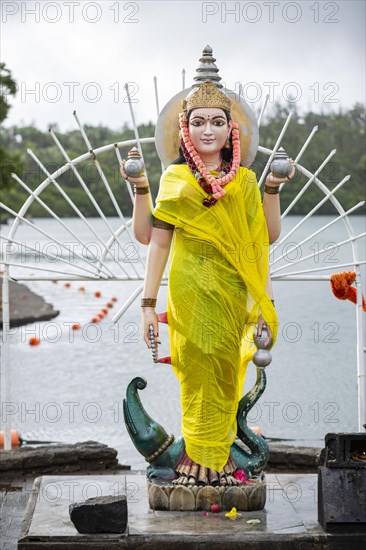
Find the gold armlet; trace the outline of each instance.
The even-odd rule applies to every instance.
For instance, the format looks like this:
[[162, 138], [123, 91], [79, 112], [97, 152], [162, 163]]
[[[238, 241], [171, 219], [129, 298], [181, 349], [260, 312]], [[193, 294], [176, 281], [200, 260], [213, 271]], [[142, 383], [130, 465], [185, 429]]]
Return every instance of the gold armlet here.
[[174, 230], [175, 225], [170, 224], [159, 219], [154, 216], [153, 217], [152, 223], [153, 227], [154, 227], [167, 230]]

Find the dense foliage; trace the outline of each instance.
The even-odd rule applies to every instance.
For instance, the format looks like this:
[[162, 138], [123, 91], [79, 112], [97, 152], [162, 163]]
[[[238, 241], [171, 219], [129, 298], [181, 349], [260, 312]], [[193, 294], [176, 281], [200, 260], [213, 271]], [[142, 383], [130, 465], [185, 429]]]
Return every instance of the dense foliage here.
[[[299, 164], [314, 172], [321, 164], [333, 148], [338, 151], [319, 177], [328, 188], [333, 189], [349, 173], [352, 178], [335, 195], [346, 210], [365, 198], [365, 170], [366, 166], [365, 139], [365, 112], [362, 105], [356, 104], [353, 109], [345, 112], [340, 111], [327, 114], [315, 114], [311, 112], [301, 116], [295, 111], [284, 137], [282, 145], [291, 157], [295, 158], [314, 126], [319, 128]], [[18, 158], [17, 166], [12, 166], [12, 171], [16, 171], [27, 186], [34, 190], [47, 176], [26, 151], [27, 147], [32, 150], [51, 174], [66, 163], [50, 134], [31, 126], [21, 127], [13, 126], [2, 130], [2, 147], [14, 158]], [[96, 166], [98, 162], [125, 216], [131, 215], [132, 204], [126, 186], [119, 173], [119, 167], [115, 150], [97, 155], [97, 160], [89, 159], [76, 166], [78, 171], [106, 215], [116, 215], [116, 210]], [[56, 180], [85, 215], [94, 216], [97, 212], [73, 171], [69, 169]], [[260, 144], [265, 147], [273, 148], [290, 108], [276, 104], [262, 126]], [[125, 124], [118, 132], [103, 126], [86, 126], [85, 130], [90, 142], [95, 149], [101, 146], [133, 138], [133, 131]], [[57, 125], [53, 125], [53, 130], [71, 160], [89, 151], [80, 133], [77, 129], [61, 135], [57, 130]], [[153, 144], [145, 144], [143, 150], [153, 197], [156, 197], [161, 171], [161, 166]], [[76, 214], [53, 183], [41, 195], [41, 199], [61, 216], [72, 216]], [[9, 178], [2, 178], [3, 202], [17, 211], [29, 194], [17, 182], [9, 183]], [[294, 214], [305, 214], [325, 195], [312, 184], [291, 211]], [[281, 193], [281, 207], [283, 211], [306, 182], [308, 178], [298, 173], [293, 182], [285, 185]], [[252, 167], [259, 178], [269, 157], [259, 152]], [[148, 123], [139, 126], [140, 137], [153, 137], [155, 125]], [[48, 216], [42, 204], [35, 202], [28, 212], [34, 216]], [[316, 213], [321, 214], [335, 214], [335, 209], [329, 200]], [[128, 148], [120, 150], [122, 158], [127, 156]], [[361, 214], [366, 210], [362, 208], [355, 213]]]
[[[2, 138], [0, 145], [0, 190], [12, 187], [13, 179], [10, 173], [14, 172], [20, 175], [19, 171], [21, 170], [21, 154], [11, 148], [5, 146]], [[10, 96], [16, 96], [16, 83], [10, 71], [6, 66], [6, 64], [2, 62], [0, 65], [0, 125], [7, 117], [11, 106], [8, 100]]]

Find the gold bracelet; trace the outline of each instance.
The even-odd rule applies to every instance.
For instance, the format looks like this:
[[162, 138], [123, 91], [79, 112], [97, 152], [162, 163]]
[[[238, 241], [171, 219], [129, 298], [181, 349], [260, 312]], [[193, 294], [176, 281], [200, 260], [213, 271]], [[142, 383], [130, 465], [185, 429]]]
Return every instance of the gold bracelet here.
[[157, 299], [155, 298], [142, 298], [141, 301], [141, 307], [151, 307], [155, 308], [157, 301]]
[[268, 186], [266, 183], [264, 187], [264, 192], [268, 194], [278, 194], [280, 192], [279, 185], [277, 186]]
[[136, 195], [140, 195], [147, 194], [150, 192], [150, 188], [149, 185], [145, 186], [137, 187], [135, 184], [134, 189], [134, 194]]

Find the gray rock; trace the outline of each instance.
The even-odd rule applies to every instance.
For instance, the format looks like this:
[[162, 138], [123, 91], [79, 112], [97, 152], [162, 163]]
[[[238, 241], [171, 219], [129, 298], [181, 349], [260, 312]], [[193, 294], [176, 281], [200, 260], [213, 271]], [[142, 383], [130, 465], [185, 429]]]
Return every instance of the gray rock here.
[[4, 472], [4, 475], [10, 476], [12, 472], [17, 471], [26, 474], [30, 473], [47, 474], [54, 474], [68, 472], [74, 472], [82, 470], [91, 471], [130, 469], [130, 466], [119, 465], [117, 457], [117, 451], [103, 444], [92, 441], [66, 445], [62, 444], [44, 446], [30, 447], [22, 447], [0, 452], [0, 471]]
[[316, 472], [319, 462], [319, 458], [321, 449], [309, 447], [302, 447], [269, 443], [269, 458], [267, 468], [278, 470], [293, 470], [311, 472]]
[[77, 452], [79, 459], [86, 460], [113, 460], [117, 457], [117, 452], [115, 449], [111, 448], [106, 445], [96, 442], [92, 441], [88, 441], [84, 443], [77, 443], [76, 445], [78, 449]]
[[[10, 321], [10, 327], [15, 327], [38, 321], [47, 320], [54, 318], [59, 314], [59, 310], [54, 310], [52, 305], [48, 303], [40, 296], [31, 291], [27, 286], [13, 281], [9, 281], [9, 299]], [[2, 303], [2, 277], [0, 277], [0, 303]], [[0, 330], [3, 326], [2, 315], [0, 315]]]
[[[289, 471], [294, 470], [308, 473], [317, 471], [321, 449], [319, 448], [294, 446], [280, 443], [269, 442], [269, 459], [266, 468], [267, 471]], [[249, 448], [240, 440], [236, 439], [235, 443], [242, 449], [248, 453]]]
[[26, 450], [23, 456], [23, 468], [26, 470], [34, 470], [38, 468], [52, 465], [54, 456], [53, 452], [43, 452], [35, 453], [30, 451], [30, 452]]
[[78, 503], [74, 503], [69, 506], [69, 514], [72, 522], [79, 533], [87, 534], [104, 533], [124, 533], [127, 526], [127, 503], [126, 496], [104, 496], [87, 499], [86, 501]]
[[1, 450], [0, 455], [0, 471], [13, 470], [23, 470], [23, 456], [18, 453], [15, 453], [13, 450], [9, 451]]
[[64, 445], [66, 446], [55, 447], [54, 446], [52, 450], [53, 454], [53, 463], [59, 465], [64, 464], [77, 463], [78, 458], [74, 448], [71, 446]]

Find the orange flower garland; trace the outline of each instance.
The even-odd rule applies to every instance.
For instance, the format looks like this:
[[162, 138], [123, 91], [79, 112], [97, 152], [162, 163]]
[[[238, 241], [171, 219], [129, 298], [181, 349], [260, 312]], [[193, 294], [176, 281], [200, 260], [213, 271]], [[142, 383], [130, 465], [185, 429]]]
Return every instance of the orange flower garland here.
[[200, 173], [205, 180], [212, 186], [213, 196], [216, 199], [222, 198], [226, 193], [226, 192], [222, 187], [233, 180], [240, 166], [241, 155], [240, 150], [239, 128], [237, 122], [232, 122], [233, 161], [232, 162], [232, 167], [229, 173], [220, 178], [216, 178], [210, 174], [194, 147], [190, 138], [188, 127], [188, 123], [184, 112], [179, 114], [179, 126], [181, 135], [186, 148]]
[[[355, 280], [356, 276], [356, 272], [344, 272], [331, 275], [331, 288], [333, 293], [338, 299], [345, 300], [349, 300], [355, 304], [357, 303], [356, 296], [356, 289], [350, 286]], [[362, 296], [362, 307], [364, 312], [366, 312], [366, 302], [363, 294]]]

